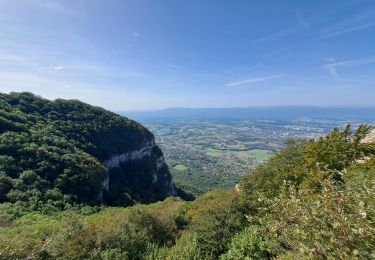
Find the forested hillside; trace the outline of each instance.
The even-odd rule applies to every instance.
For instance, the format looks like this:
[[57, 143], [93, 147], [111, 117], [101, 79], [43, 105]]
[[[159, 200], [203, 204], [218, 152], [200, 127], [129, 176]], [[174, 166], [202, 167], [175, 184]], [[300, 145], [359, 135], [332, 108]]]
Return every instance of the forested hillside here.
[[366, 138], [371, 128], [363, 125], [353, 132], [349, 126], [342, 130], [334, 129], [328, 136], [315, 140], [290, 140], [284, 150], [275, 154], [270, 160], [260, 166], [251, 174], [243, 178], [237, 190], [215, 191], [208, 193], [192, 202], [185, 202], [177, 198], [169, 198], [164, 201], [149, 205], [141, 205], [125, 208], [105, 208], [100, 210], [94, 207], [84, 207], [78, 210], [69, 210], [48, 214], [26, 211], [18, 205], [3, 203], [0, 208], [0, 258], [9, 259], [31, 258], [51, 259], [234, 259], [370, 259], [375, 258], [375, 145]]
[[177, 194], [167, 166], [164, 161], [162, 152], [155, 144], [153, 134], [141, 125], [133, 121], [98, 107], [94, 107], [76, 100], [59, 100], [51, 101], [41, 98], [29, 93], [12, 93], [8, 94], [0, 94], [0, 202], [8, 202], [20, 204], [28, 208], [45, 210], [49, 208], [64, 209], [76, 204], [97, 205], [103, 204], [116, 205], [130, 205], [136, 202], [152, 202], [164, 199], [168, 196]]

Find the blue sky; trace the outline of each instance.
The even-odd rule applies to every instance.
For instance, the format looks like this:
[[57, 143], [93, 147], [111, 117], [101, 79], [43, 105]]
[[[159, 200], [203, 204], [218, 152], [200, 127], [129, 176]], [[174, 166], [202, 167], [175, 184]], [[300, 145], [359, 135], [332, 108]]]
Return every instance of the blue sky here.
[[375, 104], [375, 1], [347, 0], [316, 0], [312, 1], [290, 0], [238, 0], [234, 1], [214, 0], [43, 0], [0, 0], [0, 92], [30, 91], [48, 98], [73, 98], [114, 110], [157, 109], [171, 107], [243, 107], [265, 105], [367, 106]]

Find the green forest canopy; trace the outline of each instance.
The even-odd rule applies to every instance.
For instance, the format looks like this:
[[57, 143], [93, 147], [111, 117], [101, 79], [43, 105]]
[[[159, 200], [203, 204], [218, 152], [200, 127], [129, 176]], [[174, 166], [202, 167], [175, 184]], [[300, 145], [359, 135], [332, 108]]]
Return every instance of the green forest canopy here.
[[108, 172], [104, 167], [101, 162], [113, 155], [125, 152], [124, 149], [131, 150], [139, 149], [139, 145], [146, 140], [150, 140], [154, 137], [148, 130], [136, 122], [98, 107], [94, 107], [76, 100], [60, 100], [50, 101], [36, 96], [30, 93], [12, 93], [8, 95], [0, 93], [0, 202], [7, 202], [20, 203], [35, 208], [46, 208], [45, 203], [54, 208], [63, 209], [77, 203], [94, 204], [101, 204], [102, 181], [108, 176]]

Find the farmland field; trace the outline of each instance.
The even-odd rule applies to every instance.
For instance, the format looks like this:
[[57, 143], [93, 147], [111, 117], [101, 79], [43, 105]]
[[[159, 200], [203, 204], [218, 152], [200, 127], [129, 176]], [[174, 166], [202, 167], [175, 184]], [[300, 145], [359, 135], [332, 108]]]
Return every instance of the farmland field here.
[[274, 152], [283, 148], [286, 140], [290, 138], [305, 139], [317, 138], [327, 133], [334, 127], [341, 127], [350, 122], [354, 126], [367, 121], [354, 119], [350, 121], [342, 120], [335, 118], [302, 117], [285, 119], [243, 117], [239, 118], [233, 117], [218, 118], [202, 117], [161, 117], [153, 116], [145, 118], [134, 118], [146, 126], [154, 133], [156, 141], [162, 149], [176, 184], [195, 195], [199, 195], [214, 188], [227, 188], [232, 187], [239, 181], [240, 177], [251, 173], [257, 165], [268, 160]]
[[177, 166], [176, 164], [173, 168], [178, 171], [185, 171], [189, 169], [189, 168], [184, 165], [178, 164]]

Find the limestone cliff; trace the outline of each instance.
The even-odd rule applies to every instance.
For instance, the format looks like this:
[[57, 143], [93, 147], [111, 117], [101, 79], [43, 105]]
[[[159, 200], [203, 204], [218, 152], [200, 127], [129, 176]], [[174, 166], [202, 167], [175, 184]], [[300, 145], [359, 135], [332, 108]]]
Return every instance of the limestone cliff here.
[[152, 202], [157, 200], [161, 200], [169, 196], [177, 196], [177, 192], [163, 155], [161, 150], [155, 143], [153, 136], [151, 139], [147, 139], [140, 142], [139, 148], [114, 155], [104, 161], [103, 164], [109, 172], [108, 178], [103, 181], [103, 199], [111, 204], [124, 204], [133, 200], [146, 202]]

